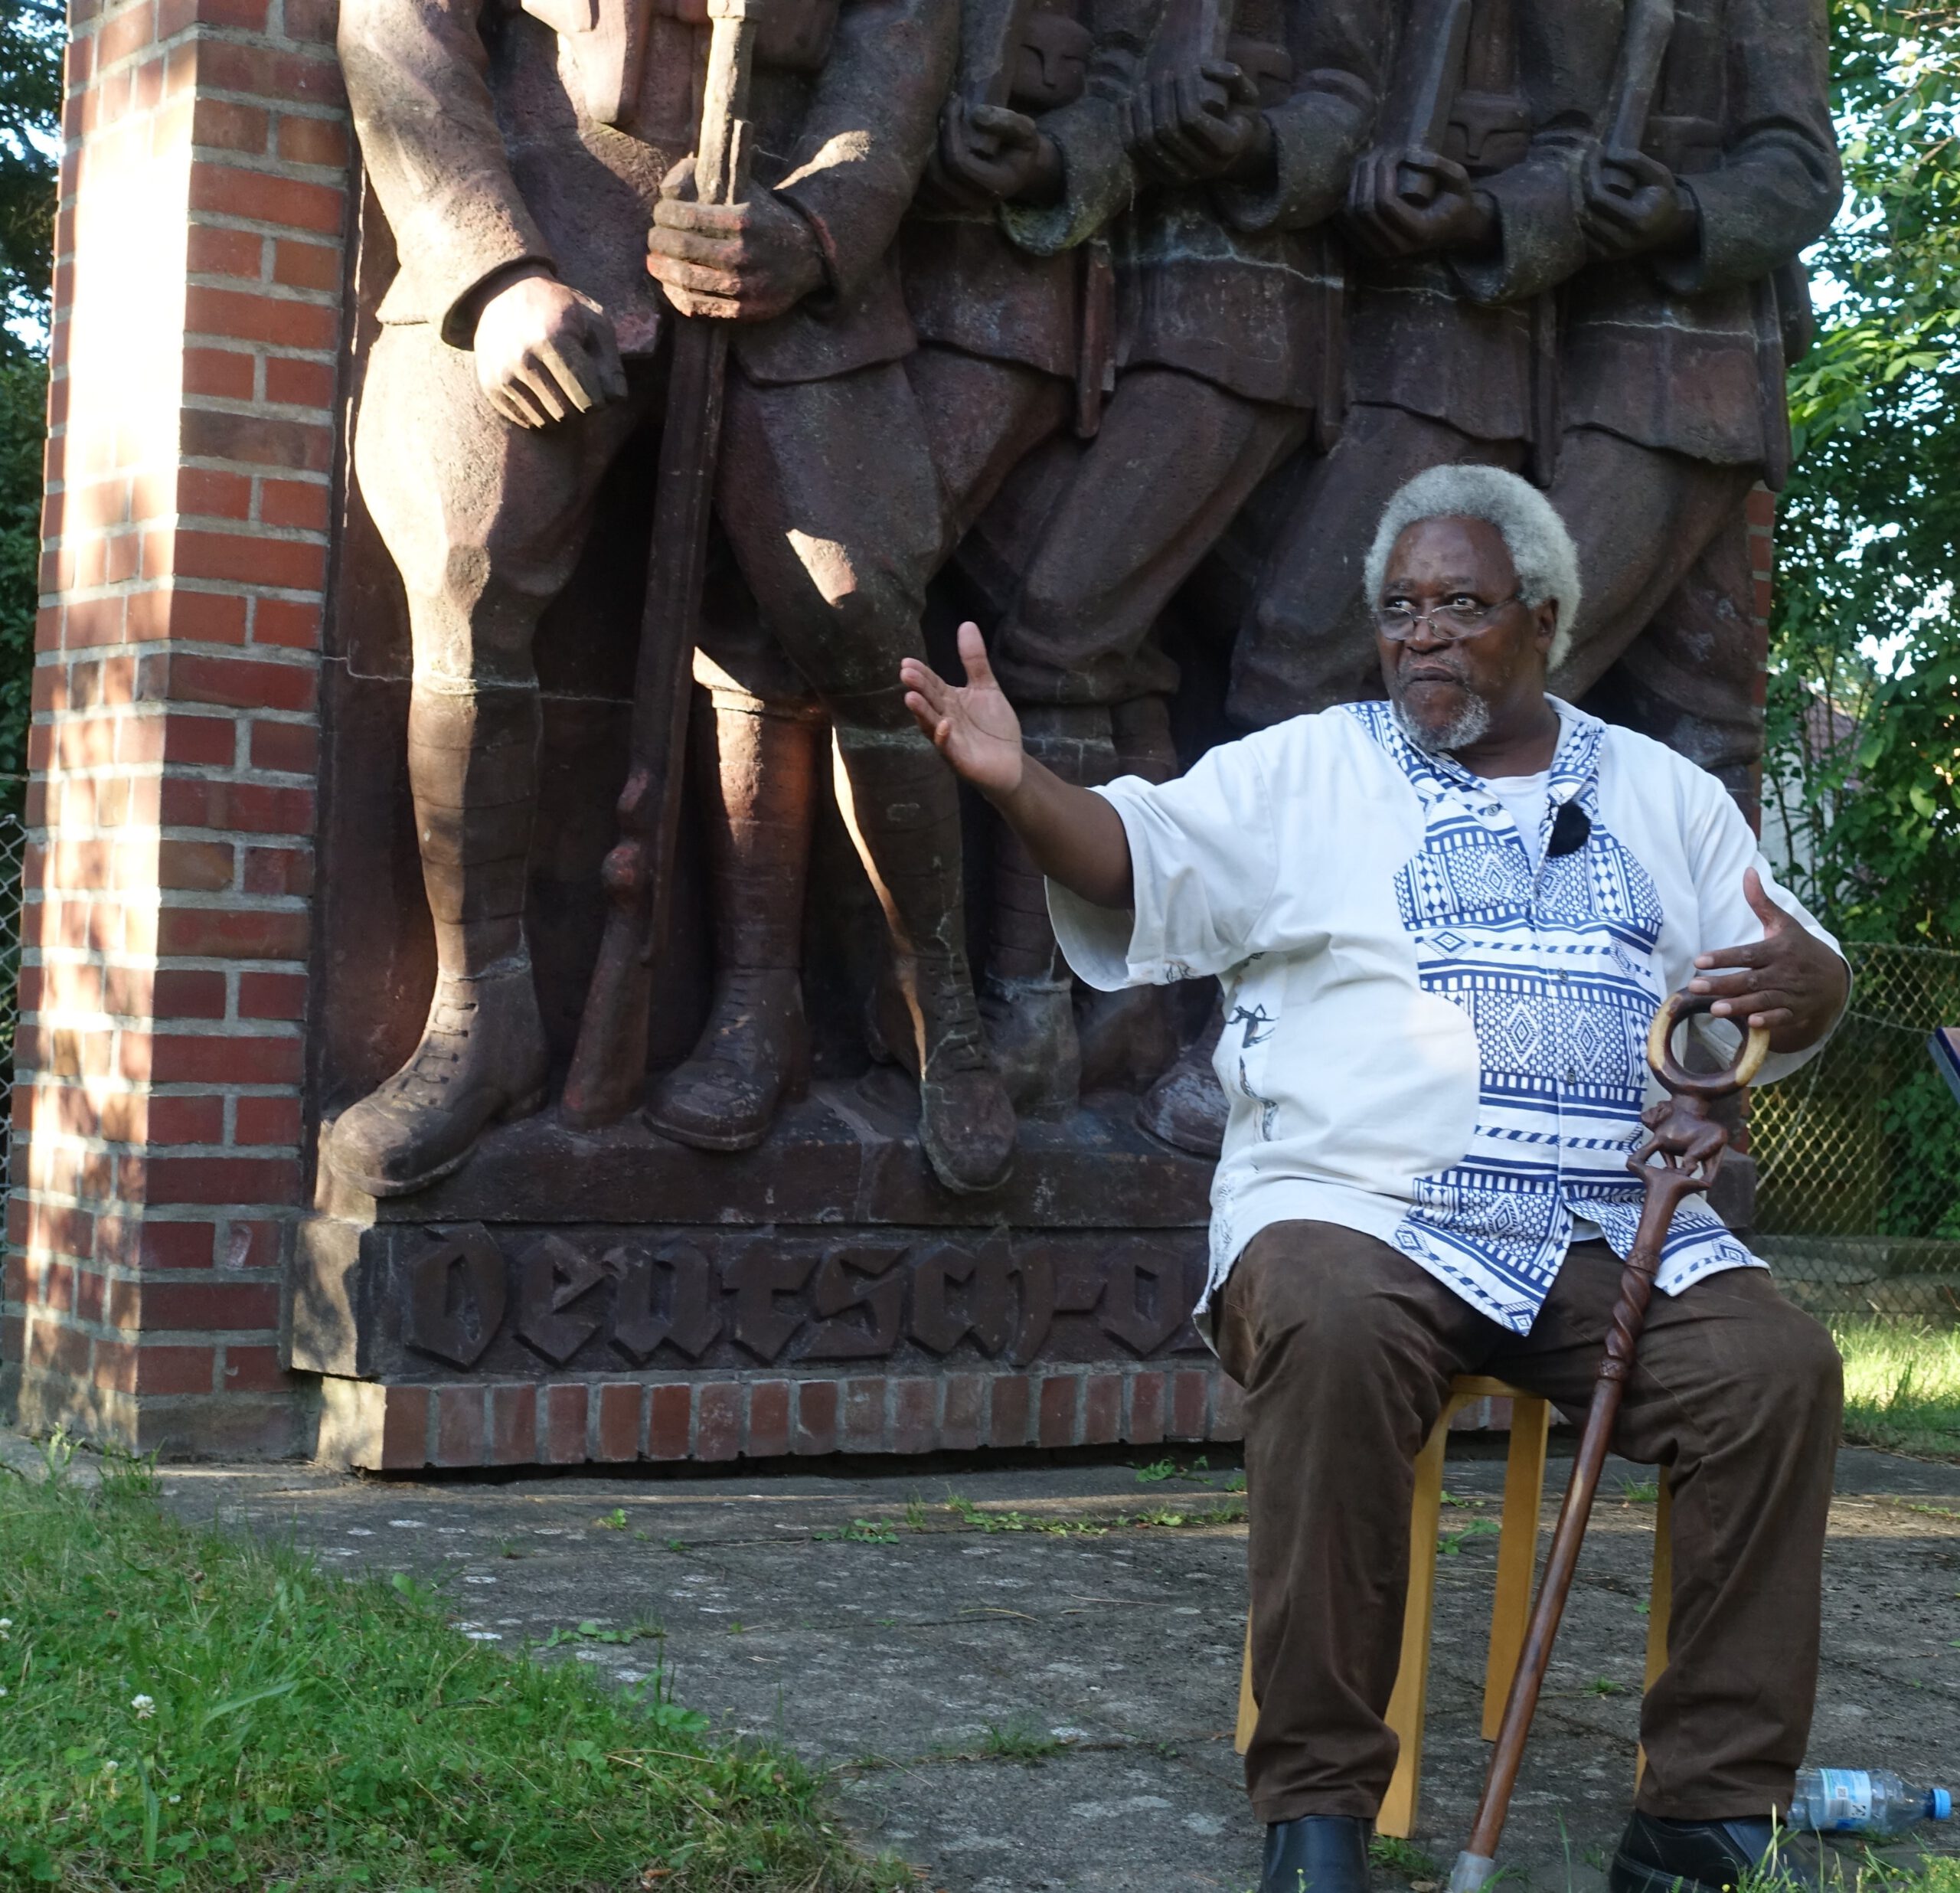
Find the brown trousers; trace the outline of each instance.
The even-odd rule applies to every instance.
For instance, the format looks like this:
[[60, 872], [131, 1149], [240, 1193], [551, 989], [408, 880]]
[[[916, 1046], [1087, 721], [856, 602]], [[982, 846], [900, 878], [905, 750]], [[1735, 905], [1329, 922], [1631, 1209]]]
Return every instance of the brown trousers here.
[[[1393, 1770], [1397, 1745], [1383, 1718], [1396, 1677], [1406, 1584], [1413, 1463], [1457, 1373], [1497, 1375], [1577, 1415], [1588, 1405], [1621, 1268], [1603, 1242], [1573, 1246], [1530, 1334], [1518, 1336], [1491, 1322], [1388, 1244], [1338, 1225], [1298, 1221], [1268, 1227], [1241, 1254], [1224, 1290], [1217, 1335], [1223, 1364], [1245, 1388], [1253, 1684], [1260, 1715], [1245, 1762], [1254, 1810], [1268, 1823], [1314, 1814], [1374, 1817]], [[1826, 1331], [1782, 1299], [1765, 1271], [1737, 1269], [1703, 1279], [1679, 1298], [1655, 1293], [1612, 1443], [1623, 1457], [1670, 1468], [1673, 1496], [1673, 1586], [1668, 1666], [1644, 1701], [1641, 1728], [1648, 1763], [1638, 1800], [1646, 1813], [1682, 1819], [1759, 1817], [1788, 1806], [1811, 1718], [1818, 1656], [1821, 1565], [1841, 1400], [1841, 1366]]]

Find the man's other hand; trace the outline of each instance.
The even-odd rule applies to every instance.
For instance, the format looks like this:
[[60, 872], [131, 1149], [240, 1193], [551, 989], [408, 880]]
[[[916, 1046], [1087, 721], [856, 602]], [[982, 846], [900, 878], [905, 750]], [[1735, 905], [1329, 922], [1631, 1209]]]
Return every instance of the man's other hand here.
[[1382, 148], [1365, 153], [1356, 163], [1351, 177], [1345, 219], [1349, 230], [1365, 248], [1384, 260], [1443, 251], [1481, 252], [1493, 245], [1498, 231], [1489, 198], [1475, 191], [1465, 168], [1452, 160], [1416, 146], [1404, 149]]
[[1122, 142], [1141, 171], [1159, 183], [1175, 187], [1220, 178], [1250, 178], [1270, 169], [1274, 155], [1272, 126], [1258, 106], [1257, 84], [1239, 66], [1228, 61], [1205, 61], [1197, 73], [1166, 77], [1140, 85], [1120, 107], [1119, 125]]
[[472, 345], [477, 379], [485, 397], [500, 415], [518, 427], [536, 429], [626, 397], [627, 383], [612, 324], [596, 302], [541, 272], [521, 277], [488, 299], [478, 316]]
[[1645, 253], [1681, 250], [1691, 247], [1697, 234], [1698, 219], [1694, 201], [1666, 165], [1645, 154], [1617, 152], [1609, 155], [1596, 149], [1583, 169], [1580, 222], [1589, 246], [1597, 255], [1612, 261]]
[[1018, 718], [994, 676], [978, 626], [969, 621], [959, 626], [958, 646], [968, 681], [964, 688], [949, 684], [922, 662], [908, 658], [900, 666], [906, 707], [959, 776], [989, 796], [1010, 796], [1021, 784], [1025, 758]]
[[692, 201], [693, 167], [688, 160], [665, 179], [648, 238], [648, 267], [675, 308], [684, 316], [760, 322], [782, 315], [823, 285], [825, 270], [815, 234], [803, 218], [766, 188], [753, 187], [749, 201], [735, 205], [702, 204]]
[[978, 206], [1009, 201], [1051, 203], [1060, 195], [1063, 163], [1057, 148], [1029, 116], [1010, 108], [982, 103], [970, 105], [956, 94], [949, 99], [942, 116], [938, 155], [939, 165], [954, 194]]
[[[1782, 1053], [1801, 1051], [1816, 1043], [1830, 1028], [1844, 1004], [1848, 987], [1848, 970], [1838, 955], [1768, 897], [1755, 869], [1744, 873], [1744, 895], [1766, 929], [1761, 941], [1698, 954], [1695, 963], [1700, 972], [1690, 983], [1690, 992], [1716, 996], [1710, 1013], [1749, 1028], [1762, 1027], [1769, 1031], [1771, 1049]], [[1716, 971], [1724, 967], [1743, 969], [1731, 973]]]

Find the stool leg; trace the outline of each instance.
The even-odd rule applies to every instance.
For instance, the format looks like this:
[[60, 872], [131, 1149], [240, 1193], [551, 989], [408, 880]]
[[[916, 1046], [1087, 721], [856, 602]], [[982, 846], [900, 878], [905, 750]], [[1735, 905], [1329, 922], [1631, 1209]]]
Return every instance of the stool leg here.
[[[1671, 1489], [1668, 1468], [1658, 1468], [1655, 1547], [1652, 1563], [1643, 1692], [1651, 1689], [1666, 1666], [1671, 1595]], [[1637, 1753], [1635, 1786], [1637, 1793], [1645, 1767], [1644, 1744]]]
[[1445, 1450], [1449, 1421], [1463, 1401], [1449, 1400], [1416, 1463], [1410, 1531], [1409, 1578], [1399, 1669], [1385, 1719], [1399, 1740], [1398, 1760], [1374, 1825], [1378, 1833], [1406, 1839], [1413, 1833], [1419, 1808], [1419, 1779]]
[[1259, 1708], [1253, 1695], [1250, 1656], [1253, 1627], [1249, 1609], [1244, 1643], [1234, 1740], [1235, 1751], [1242, 1757], [1246, 1752], [1256, 1727]]
[[1516, 1669], [1529, 1620], [1550, 1413], [1548, 1401], [1517, 1395], [1513, 1401], [1481, 1731], [1485, 1741], [1494, 1740]]

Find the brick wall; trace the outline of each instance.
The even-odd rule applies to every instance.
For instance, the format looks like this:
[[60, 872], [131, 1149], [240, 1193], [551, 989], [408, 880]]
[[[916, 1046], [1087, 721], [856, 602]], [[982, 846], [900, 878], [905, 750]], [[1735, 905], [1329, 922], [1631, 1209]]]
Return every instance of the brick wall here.
[[301, 1086], [315, 807], [318, 656], [336, 434], [350, 140], [332, 47], [332, 0], [72, 0], [60, 179], [42, 604], [38, 639], [13, 1159], [1, 1358], [24, 1425], [70, 1427], [136, 1447], [277, 1454], [311, 1447], [306, 1394], [279, 1373], [275, 1354], [281, 1267], [302, 1203]]

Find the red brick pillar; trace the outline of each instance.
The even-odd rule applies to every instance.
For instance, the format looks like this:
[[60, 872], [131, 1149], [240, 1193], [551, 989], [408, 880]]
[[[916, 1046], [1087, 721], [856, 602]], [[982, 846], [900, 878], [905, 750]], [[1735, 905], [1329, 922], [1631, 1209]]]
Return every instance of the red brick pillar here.
[[72, 0], [59, 214], [42, 608], [39, 626], [4, 1328], [5, 1378], [24, 1426], [70, 1427], [137, 1449], [278, 1455], [311, 1447], [310, 1394], [276, 1362], [281, 1269], [302, 1205], [301, 1091], [316, 781], [318, 665], [336, 437], [349, 141], [332, 41], [332, 0]]

